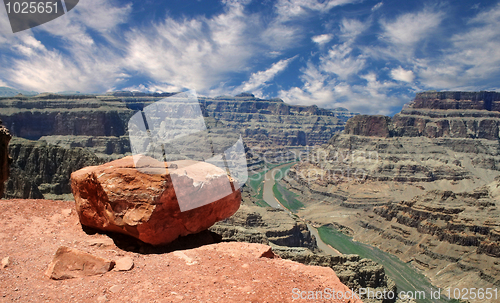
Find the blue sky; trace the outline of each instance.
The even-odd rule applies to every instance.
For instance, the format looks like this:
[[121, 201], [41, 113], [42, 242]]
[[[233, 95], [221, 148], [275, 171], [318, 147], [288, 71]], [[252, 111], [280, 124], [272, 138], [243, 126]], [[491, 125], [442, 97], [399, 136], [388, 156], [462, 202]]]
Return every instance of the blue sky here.
[[29, 30], [13, 34], [10, 27], [4, 5], [0, 10], [0, 86], [44, 92], [75, 91], [100, 93], [115, 90], [168, 91], [193, 88], [202, 96], [235, 95], [245, 90], [263, 98], [279, 97], [292, 104], [315, 105], [328, 108], [345, 107], [353, 111], [374, 114], [394, 114], [418, 92], [426, 90], [500, 90], [500, 3], [496, 1], [440, 1], [282, 0], [273, 1], [229, 0], [118, 1], [114, 0], [81, 0], [76, 8], [60, 18]]

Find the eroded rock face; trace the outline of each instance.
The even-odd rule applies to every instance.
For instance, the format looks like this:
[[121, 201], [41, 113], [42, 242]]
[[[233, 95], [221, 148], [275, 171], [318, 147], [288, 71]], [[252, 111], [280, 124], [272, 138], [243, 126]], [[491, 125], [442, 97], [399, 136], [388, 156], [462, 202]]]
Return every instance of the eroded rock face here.
[[[88, 167], [77, 171], [71, 174], [72, 189], [81, 224], [102, 230], [123, 233], [134, 237], [144, 242], [154, 245], [160, 245], [169, 243], [181, 236], [200, 232], [210, 227], [216, 222], [227, 218], [235, 213], [240, 206], [241, 194], [239, 190], [234, 191], [230, 194], [211, 203], [181, 213], [178, 200], [191, 201], [202, 198], [220, 196], [220, 190], [229, 184], [227, 173], [221, 169], [208, 163], [185, 160], [169, 162], [168, 173], [158, 174], [149, 174], [138, 171], [134, 165], [133, 158], [130, 156], [98, 166]], [[183, 185], [174, 189], [173, 182]], [[186, 195], [190, 195], [186, 200]]]
[[72, 199], [71, 191], [70, 178], [71, 173], [84, 167], [100, 164], [105, 162], [89, 151], [81, 148], [66, 148], [49, 144], [42, 141], [33, 141], [14, 137], [9, 145], [9, 153], [14, 159], [11, 166], [11, 173], [5, 185], [5, 198], [38, 199], [58, 199], [65, 200]]
[[359, 115], [355, 116], [347, 121], [344, 132], [345, 134], [366, 136], [387, 137], [391, 136], [391, 132], [389, 128], [391, 126], [391, 119], [386, 116], [375, 115], [377, 116], [363, 115]]
[[210, 230], [222, 235], [224, 241], [233, 241], [268, 244], [271, 243], [275, 245], [294, 247], [306, 247], [310, 249], [317, 249], [316, 241], [311, 235], [305, 223], [290, 216], [285, 210], [242, 205], [235, 215], [228, 219], [214, 225]]
[[417, 95], [413, 101], [391, 119], [378, 116], [364, 116], [352, 118], [347, 124], [345, 132], [334, 136], [328, 144], [314, 150], [309, 158], [296, 164], [281, 182], [297, 195], [297, 199], [307, 206], [297, 214], [320, 225], [335, 223], [338, 228], [348, 232], [358, 241], [379, 247], [420, 269], [439, 287], [466, 287], [471, 284], [492, 287], [500, 285], [500, 271], [496, 265], [500, 255], [498, 198], [500, 169], [499, 127], [500, 123], [500, 94], [492, 92], [467, 93], [463, 92], [425, 92]]
[[4, 182], [8, 179], [9, 175], [9, 170], [10, 164], [12, 160], [9, 156], [8, 149], [8, 145], [10, 141], [11, 137], [10, 133], [5, 127], [1, 125], [2, 121], [0, 119], [0, 199], [3, 195], [4, 189]]
[[451, 138], [466, 138], [494, 140], [499, 140], [500, 118], [500, 93], [494, 92], [458, 92], [428, 92], [418, 93], [412, 102], [392, 118], [381, 116], [370, 116], [366, 115], [356, 116], [347, 121], [344, 133], [348, 135], [353, 135], [383, 137], [404, 137]]

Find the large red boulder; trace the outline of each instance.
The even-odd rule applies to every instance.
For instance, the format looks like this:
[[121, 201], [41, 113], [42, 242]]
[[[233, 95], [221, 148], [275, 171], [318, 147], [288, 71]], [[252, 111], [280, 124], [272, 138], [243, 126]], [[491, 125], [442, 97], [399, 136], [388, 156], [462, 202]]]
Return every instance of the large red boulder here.
[[[151, 160], [150, 174], [144, 166], [140, 169], [135, 168], [133, 156], [130, 156], [98, 166], [86, 167], [71, 174], [71, 184], [77, 210], [81, 224], [102, 230], [123, 233], [134, 237], [144, 242], [156, 245], [168, 244], [181, 236], [200, 232], [208, 228], [218, 221], [228, 218], [238, 210], [241, 200], [240, 190], [235, 190], [231, 179], [223, 169], [209, 163], [187, 160], [175, 161], [166, 163]], [[147, 162], [147, 157], [140, 161]]]

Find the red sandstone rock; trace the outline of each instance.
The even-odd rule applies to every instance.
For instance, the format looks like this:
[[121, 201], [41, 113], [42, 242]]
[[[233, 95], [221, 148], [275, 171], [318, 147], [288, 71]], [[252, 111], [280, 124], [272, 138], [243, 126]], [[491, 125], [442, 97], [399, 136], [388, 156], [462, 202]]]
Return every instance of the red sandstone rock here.
[[[305, 296], [327, 289], [344, 294], [349, 289], [341, 283], [331, 268], [305, 265], [284, 259], [260, 257], [271, 249], [264, 245], [232, 242], [207, 245], [202, 247], [166, 253], [142, 254], [122, 250], [111, 241], [109, 246], [92, 245], [96, 242], [108, 242], [109, 237], [102, 234], [87, 235], [81, 228], [75, 211], [68, 216], [62, 214], [63, 210], [68, 208], [75, 202], [42, 200], [4, 200], [0, 205], [0, 226], [2, 242], [0, 246], [0, 257], [9, 256], [12, 260], [9, 266], [0, 270], [0, 302], [80, 302], [84, 303], [107, 302], [309, 302], [344, 302], [357, 303], [361, 300], [337, 300], [325, 298], [316, 300], [294, 300], [293, 288], [306, 292]], [[104, 274], [60, 281], [49, 280], [43, 273], [61, 243], [109, 260], [117, 260], [124, 257], [133, 258], [135, 265], [130, 271], [110, 271]]]
[[[71, 176], [73, 193], [81, 224], [102, 230], [127, 234], [154, 245], [160, 245], [169, 243], [181, 236], [200, 232], [208, 228], [218, 221], [222, 220], [232, 215], [238, 210], [241, 199], [241, 194], [239, 190], [231, 191], [232, 186], [225, 171], [209, 163], [185, 160], [170, 162], [167, 170], [162, 162], [164, 174], [148, 174], [138, 171], [134, 165], [133, 158], [130, 156], [98, 166], [88, 167], [74, 172]], [[182, 212], [177, 200], [187, 201], [195, 204], [186, 206], [190, 210]], [[158, 171], [158, 163], [153, 160], [151, 164], [151, 171]], [[204, 204], [204, 199], [208, 201], [216, 201], [196, 208], [192, 207]]]
[[50, 264], [45, 274], [50, 278], [56, 280], [62, 280], [86, 276], [100, 275], [105, 273], [112, 269], [114, 262], [90, 254], [79, 250], [66, 247], [60, 247], [57, 251], [52, 262]]
[[372, 116], [370, 115], [358, 115], [349, 119], [346, 124], [344, 134], [367, 136], [386, 137], [390, 137], [390, 131], [391, 121], [390, 117], [377, 115]]

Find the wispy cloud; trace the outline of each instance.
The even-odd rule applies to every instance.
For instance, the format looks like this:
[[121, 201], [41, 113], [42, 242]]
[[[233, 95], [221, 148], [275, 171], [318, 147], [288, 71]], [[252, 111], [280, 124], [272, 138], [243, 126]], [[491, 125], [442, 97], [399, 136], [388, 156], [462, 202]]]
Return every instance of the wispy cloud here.
[[397, 67], [399, 68], [392, 69], [390, 73], [392, 78], [395, 80], [402, 81], [410, 83], [414, 81], [415, 76], [412, 70], [406, 70], [401, 67]]
[[374, 11], [378, 10], [379, 9], [383, 6], [384, 3], [382, 2], [381, 2], [377, 3], [377, 4], [373, 6], [371, 10]]
[[426, 9], [417, 13], [409, 13], [398, 16], [395, 20], [389, 21], [381, 21], [383, 32], [381, 37], [389, 42], [401, 47], [412, 46], [431, 34], [441, 22], [443, 17], [443, 13], [431, 11]]
[[275, 6], [277, 14], [279, 15], [282, 20], [288, 20], [299, 17], [305, 16], [313, 12], [317, 12], [326, 13], [333, 8], [337, 6], [347, 5], [346, 4], [359, 2], [361, 0], [323, 0], [325, 1], [317, 0], [278, 0]]
[[500, 75], [500, 33], [498, 30], [500, 27], [500, 3], [493, 7], [493, 8], [479, 12], [475, 17], [470, 19], [465, 30], [462, 32], [452, 35], [449, 41], [449, 47], [442, 51], [442, 55], [431, 58], [422, 58], [416, 61], [415, 65], [417, 70], [418, 75], [425, 86], [438, 89], [497, 89], [500, 85], [498, 85], [498, 78]]
[[395, 87], [395, 83], [388, 81], [380, 81], [377, 77], [375, 73], [369, 73], [360, 76], [364, 81], [359, 84], [354, 84], [330, 77], [326, 74], [318, 70], [313, 64], [309, 63], [307, 67], [303, 71], [301, 78], [304, 83], [302, 87], [294, 87], [290, 89], [280, 91], [279, 96], [287, 102], [294, 104], [315, 104], [329, 108], [344, 107], [356, 112], [378, 114], [391, 114], [393, 108], [401, 104], [401, 99], [395, 96], [389, 96], [389, 91]]
[[262, 71], [256, 72], [251, 75], [249, 80], [243, 83], [240, 87], [235, 90], [235, 92], [252, 92], [257, 89], [264, 85], [274, 78], [277, 75], [286, 69], [290, 62], [297, 57], [293, 57], [287, 59], [281, 60], [273, 64], [269, 69]]
[[[408, 101], [416, 90], [435, 89], [462, 89], [479, 90], [499, 88], [500, 64], [500, 4], [489, 6], [482, 4], [467, 13], [468, 19], [460, 19], [462, 15], [454, 15], [450, 9], [455, 3], [438, 6], [405, 5], [399, 14], [386, 14], [389, 4], [351, 0], [280, 0], [260, 6], [249, 0], [220, 0], [221, 10], [212, 13], [180, 15], [157, 11], [154, 19], [136, 23], [135, 4], [113, 0], [86, 0], [63, 17], [30, 30], [12, 34], [5, 11], [0, 9], [0, 85], [39, 91], [74, 90], [96, 92], [125, 88], [146, 91], [165, 91], [192, 88], [204, 95], [232, 94], [247, 90], [259, 96], [279, 97], [296, 104], [315, 104], [327, 107], [341, 106], [365, 113], [393, 113], [394, 108]], [[293, 80], [289, 82], [274, 83], [284, 78]], [[255, 7], [266, 7], [263, 13]], [[276, 77], [286, 71], [286, 77]]]
[[[102, 1], [90, 0], [81, 3], [70, 13], [33, 29], [13, 35], [15, 39], [11, 38], [12, 49], [18, 50], [17, 54], [12, 54], [8, 64], [3, 65], [6, 72], [6, 81], [22, 88], [39, 91], [58, 91], [69, 90], [92, 91], [102, 91], [114, 86], [125, 76], [122, 71], [123, 59], [109, 45], [111, 30], [127, 20], [127, 16], [130, 12], [130, 5], [120, 6], [114, 1]], [[49, 34], [62, 40], [60, 44], [49, 48], [36, 38], [35, 33]], [[96, 35], [102, 37], [104, 41], [108, 41], [108, 45], [99, 45], [93, 36], [89, 34], [89, 29], [95, 31]]]
[[332, 40], [333, 36], [330, 34], [324, 34], [320, 35], [314, 36], [310, 39], [314, 42], [320, 45], [326, 44], [327, 43]]
[[158, 82], [163, 82], [178, 86], [183, 86], [202, 91], [206, 91], [224, 81], [227, 73], [244, 71], [247, 67], [249, 59], [253, 57], [257, 49], [247, 23], [249, 16], [245, 16], [242, 11], [244, 7], [233, 3], [225, 12], [209, 19], [202, 17], [194, 19], [186, 19], [178, 21], [168, 17], [163, 21], [141, 29], [135, 29], [127, 35], [127, 68]]

